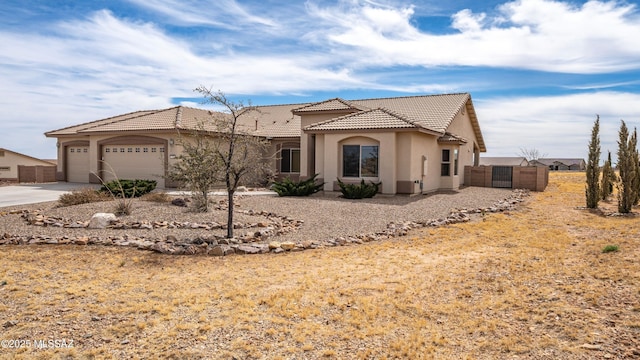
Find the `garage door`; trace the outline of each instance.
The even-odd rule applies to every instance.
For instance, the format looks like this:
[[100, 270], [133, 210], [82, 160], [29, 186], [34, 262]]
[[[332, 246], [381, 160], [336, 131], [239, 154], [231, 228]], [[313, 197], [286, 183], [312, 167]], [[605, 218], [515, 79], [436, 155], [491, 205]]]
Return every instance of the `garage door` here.
[[89, 146], [69, 146], [66, 151], [67, 151], [66, 157], [67, 163], [67, 182], [89, 183]]
[[164, 155], [165, 147], [160, 145], [104, 145], [102, 151], [102, 157], [105, 163], [102, 165], [104, 180], [109, 181], [114, 180], [116, 177], [120, 179], [137, 179], [154, 180], [158, 182], [157, 187], [164, 188]]

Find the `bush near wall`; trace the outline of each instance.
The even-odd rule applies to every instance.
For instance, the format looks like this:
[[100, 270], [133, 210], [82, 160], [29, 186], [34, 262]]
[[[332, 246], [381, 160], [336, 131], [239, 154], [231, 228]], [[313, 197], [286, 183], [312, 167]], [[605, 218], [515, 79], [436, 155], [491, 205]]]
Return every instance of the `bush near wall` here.
[[156, 188], [157, 181], [153, 180], [138, 180], [140, 179], [133, 180], [122, 179], [118, 180], [114, 180], [104, 184], [100, 190], [102, 192], [106, 192], [118, 197], [122, 196], [126, 198], [140, 197], [141, 196], [151, 192]]
[[337, 179], [340, 190], [344, 198], [349, 199], [356, 199], [371, 198], [377, 194], [379, 190], [381, 183], [375, 183], [370, 181], [370, 184], [366, 184], [363, 178], [360, 184], [347, 184], [343, 183], [340, 179]]
[[282, 181], [274, 183], [271, 188], [274, 191], [280, 196], [308, 196], [317, 192], [321, 190], [324, 184], [325, 183], [316, 184], [316, 178], [319, 174], [315, 174], [309, 179], [296, 182], [292, 181], [290, 178], [286, 178]]

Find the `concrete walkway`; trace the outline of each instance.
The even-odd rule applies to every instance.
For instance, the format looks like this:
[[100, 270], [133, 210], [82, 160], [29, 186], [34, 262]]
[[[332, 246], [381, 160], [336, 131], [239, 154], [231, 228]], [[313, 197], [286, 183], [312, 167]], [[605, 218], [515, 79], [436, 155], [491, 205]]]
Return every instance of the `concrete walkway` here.
[[98, 189], [100, 186], [92, 184], [60, 182], [55, 183], [27, 184], [22, 184], [6, 186], [0, 186], [0, 207], [12, 206], [52, 201], [57, 201], [59, 196], [72, 190], [90, 187]]
[[[55, 182], [57, 183], [27, 184], [22, 184], [6, 186], [0, 186], [0, 208], [5, 207], [52, 201], [57, 201], [60, 195], [71, 191], [75, 189], [80, 189], [88, 187], [98, 189], [102, 185], [81, 183]], [[234, 193], [239, 196], [278, 196], [274, 191], [243, 191]], [[186, 191], [179, 191], [171, 190], [166, 193], [176, 196], [190, 196], [190, 193]], [[221, 196], [226, 195], [226, 191], [215, 191], [210, 194]], [[158, 189], [162, 191], [165, 189]]]

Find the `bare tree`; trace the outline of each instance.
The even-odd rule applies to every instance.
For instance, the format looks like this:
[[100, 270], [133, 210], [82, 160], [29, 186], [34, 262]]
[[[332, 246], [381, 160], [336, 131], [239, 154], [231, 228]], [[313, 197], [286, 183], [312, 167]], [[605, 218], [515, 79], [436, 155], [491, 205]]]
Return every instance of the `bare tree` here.
[[234, 194], [244, 178], [257, 178], [266, 171], [268, 165], [264, 158], [268, 148], [268, 141], [251, 134], [251, 126], [245, 126], [241, 121], [241, 116], [259, 110], [250, 104], [246, 106], [241, 102], [234, 102], [229, 99], [220, 91], [214, 92], [203, 86], [194, 89], [205, 97], [205, 102], [218, 105], [223, 107], [223, 112], [210, 112], [217, 134], [217, 140], [215, 144], [215, 156], [221, 167], [221, 176], [225, 184], [228, 198], [227, 238], [233, 238]]
[[538, 149], [534, 148], [520, 148], [518, 155], [523, 157], [527, 159], [527, 161], [531, 161], [546, 157], [548, 155], [545, 153], [541, 153]]
[[195, 212], [207, 212], [209, 208], [209, 192], [214, 186], [222, 181], [222, 164], [217, 155], [214, 137], [205, 130], [205, 124], [201, 122], [193, 133], [187, 135], [181, 134], [179, 140], [179, 144], [184, 148], [182, 154], [177, 157], [177, 161], [172, 167], [167, 177], [171, 180], [179, 183], [181, 187], [192, 192], [194, 201], [193, 208]]

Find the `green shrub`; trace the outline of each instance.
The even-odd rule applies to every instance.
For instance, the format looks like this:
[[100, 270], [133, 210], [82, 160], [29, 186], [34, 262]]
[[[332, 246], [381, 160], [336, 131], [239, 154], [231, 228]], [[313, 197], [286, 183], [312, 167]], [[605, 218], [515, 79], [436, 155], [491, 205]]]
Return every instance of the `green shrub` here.
[[114, 180], [104, 184], [100, 190], [102, 192], [108, 193], [115, 197], [123, 197], [128, 198], [139, 197], [154, 190], [157, 184], [156, 180], [128, 180], [123, 179], [119, 180]]
[[619, 246], [617, 245], [607, 245], [602, 249], [602, 253], [615, 252], [619, 251]]
[[91, 188], [74, 189], [71, 192], [60, 195], [58, 202], [58, 207], [62, 207], [102, 201], [110, 200], [109, 196], [101, 192]]
[[371, 198], [377, 194], [379, 190], [380, 183], [375, 183], [370, 181], [370, 184], [366, 184], [363, 178], [360, 184], [347, 184], [343, 183], [339, 178], [338, 180], [339, 186], [344, 198], [350, 199], [354, 199]]
[[321, 190], [324, 184], [325, 183], [316, 184], [316, 178], [319, 174], [314, 174], [311, 178], [297, 182], [292, 181], [290, 178], [285, 178], [283, 181], [274, 183], [271, 188], [280, 196], [308, 196]]

